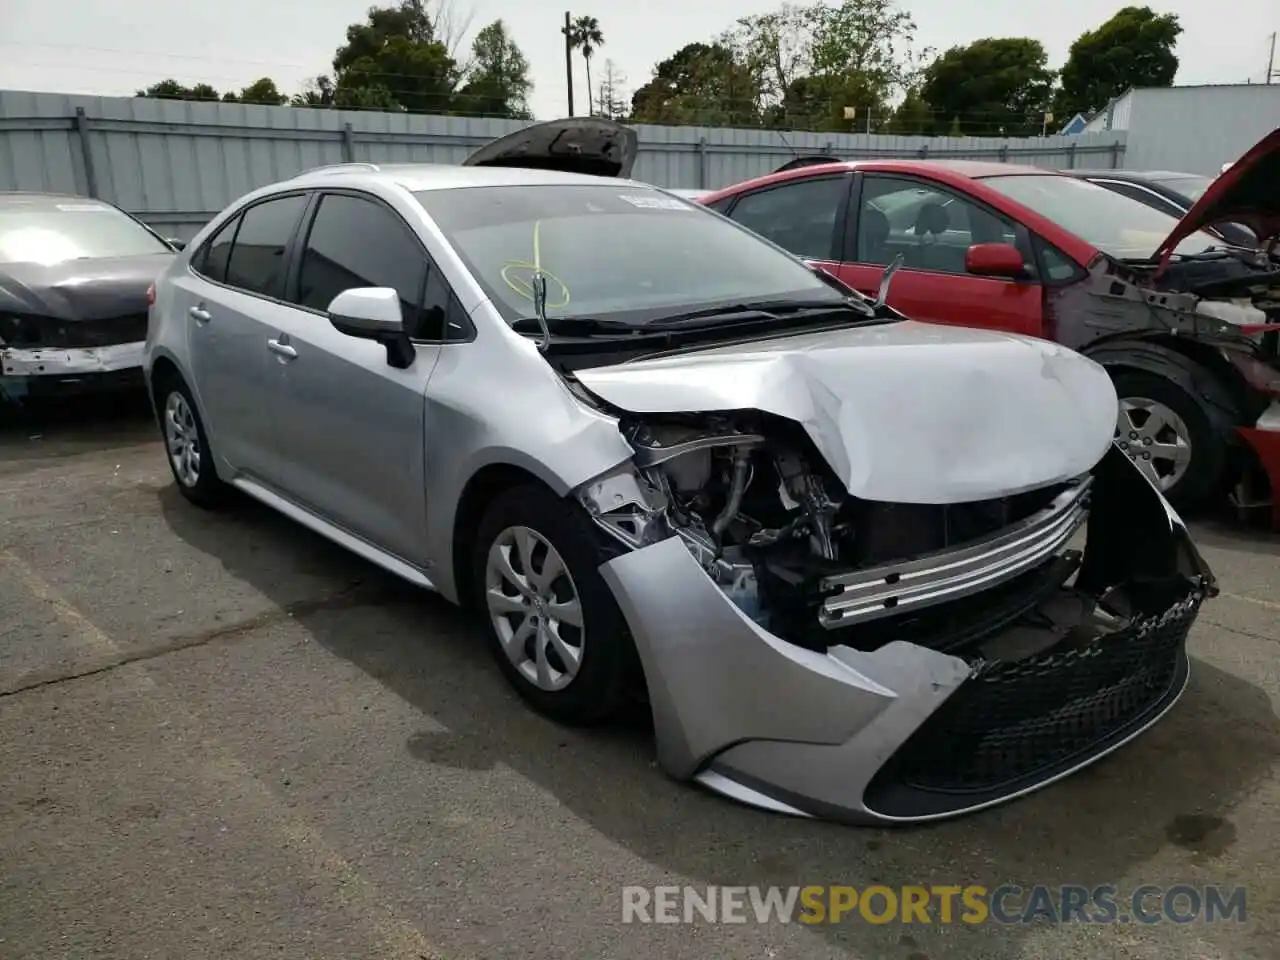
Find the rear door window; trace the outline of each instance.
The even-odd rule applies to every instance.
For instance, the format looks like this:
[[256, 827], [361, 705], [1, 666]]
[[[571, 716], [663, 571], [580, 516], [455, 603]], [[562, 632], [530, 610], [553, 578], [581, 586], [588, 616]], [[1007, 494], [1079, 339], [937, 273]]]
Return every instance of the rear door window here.
[[249, 207], [242, 215], [227, 264], [225, 282], [244, 291], [275, 298], [282, 297], [287, 266], [285, 254], [307, 203], [306, 195], [297, 194], [264, 201]]
[[241, 218], [236, 216], [227, 221], [203, 246], [193, 258], [192, 267], [199, 274], [220, 283], [225, 282], [227, 264], [234, 239]]
[[836, 259], [837, 220], [848, 193], [850, 178], [846, 175], [834, 177], [811, 177], [767, 188], [741, 197], [729, 215], [736, 222], [802, 258], [829, 261]]

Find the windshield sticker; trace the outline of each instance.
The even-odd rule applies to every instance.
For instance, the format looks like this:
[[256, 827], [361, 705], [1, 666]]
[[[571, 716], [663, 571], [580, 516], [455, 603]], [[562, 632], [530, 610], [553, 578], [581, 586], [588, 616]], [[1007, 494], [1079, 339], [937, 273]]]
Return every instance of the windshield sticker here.
[[690, 208], [686, 203], [678, 199], [654, 194], [656, 195], [619, 195], [620, 199], [636, 207], [645, 209], [685, 211]]
[[113, 208], [102, 204], [84, 203], [69, 203], [67, 204], [55, 204], [58, 210], [66, 212], [102, 212], [109, 211]]

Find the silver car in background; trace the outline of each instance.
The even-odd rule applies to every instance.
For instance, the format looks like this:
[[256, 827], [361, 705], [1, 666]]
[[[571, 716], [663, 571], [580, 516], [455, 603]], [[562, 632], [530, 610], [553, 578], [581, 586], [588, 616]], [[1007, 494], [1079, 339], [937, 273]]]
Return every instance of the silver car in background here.
[[[1138, 735], [1174, 704], [1187, 682], [1186, 635], [1215, 580], [1162, 496], [1112, 444], [1117, 396], [1100, 366], [1045, 340], [907, 321], [713, 212], [638, 181], [560, 170], [545, 156], [538, 170], [502, 162], [454, 167], [349, 165], [316, 171], [250, 193], [212, 221], [158, 281], [144, 361], [176, 484], [192, 503], [211, 507], [238, 489], [398, 575], [484, 613], [488, 641], [508, 681], [534, 708], [565, 723], [599, 722], [635, 695], [650, 703], [663, 769], [745, 802], [797, 815], [882, 823], [935, 819], [988, 806], [1060, 778]], [[566, 151], [566, 169], [592, 150]]]

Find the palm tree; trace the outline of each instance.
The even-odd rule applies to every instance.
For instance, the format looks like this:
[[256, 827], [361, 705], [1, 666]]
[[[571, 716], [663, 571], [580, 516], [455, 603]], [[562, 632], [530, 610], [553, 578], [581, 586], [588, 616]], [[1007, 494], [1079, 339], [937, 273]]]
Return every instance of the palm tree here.
[[586, 67], [586, 71], [589, 114], [593, 114], [590, 63], [592, 56], [605, 43], [598, 19], [592, 16], [578, 16], [572, 24], [571, 45], [581, 50]]

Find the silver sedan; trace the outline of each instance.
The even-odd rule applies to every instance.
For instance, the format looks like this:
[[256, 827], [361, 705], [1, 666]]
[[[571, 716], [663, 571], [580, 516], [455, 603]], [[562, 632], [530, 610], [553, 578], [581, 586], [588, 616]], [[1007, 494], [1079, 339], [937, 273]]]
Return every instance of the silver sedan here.
[[634, 696], [653, 711], [659, 761], [671, 775], [791, 815], [883, 823], [939, 818], [991, 805], [1046, 784], [1121, 746], [1156, 721], [1177, 700], [1187, 681], [1186, 635], [1215, 580], [1161, 494], [1112, 446], [1117, 394], [1094, 362], [1045, 340], [910, 322], [730, 221], [692, 203], [618, 174], [631, 168], [624, 139], [619, 163], [587, 173], [552, 168], [620, 156], [617, 141], [580, 128], [581, 146], [520, 169], [496, 146], [468, 166], [356, 164], [314, 171], [251, 193], [224, 210], [175, 259], [154, 286], [144, 364], [177, 487], [201, 508], [250, 495], [405, 579], [484, 612], [487, 641], [507, 679], [535, 709], [566, 723], [597, 723]]

